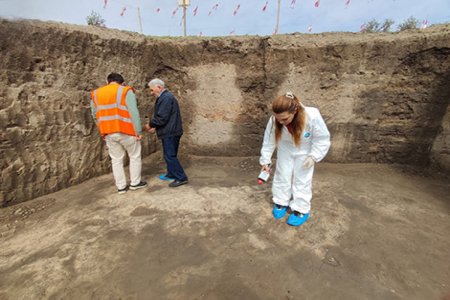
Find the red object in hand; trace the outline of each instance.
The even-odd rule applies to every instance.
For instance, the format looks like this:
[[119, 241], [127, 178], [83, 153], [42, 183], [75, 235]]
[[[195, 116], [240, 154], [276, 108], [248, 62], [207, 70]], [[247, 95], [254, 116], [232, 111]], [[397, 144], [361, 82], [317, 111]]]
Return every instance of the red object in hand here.
[[266, 182], [267, 182], [270, 176], [271, 168], [270, 170], [271, 165], [269, 163], [268, 168], [269, 166], [269, 170], [261, 170], [261, 171], [258, 177], [258, 184], [261, 185]]

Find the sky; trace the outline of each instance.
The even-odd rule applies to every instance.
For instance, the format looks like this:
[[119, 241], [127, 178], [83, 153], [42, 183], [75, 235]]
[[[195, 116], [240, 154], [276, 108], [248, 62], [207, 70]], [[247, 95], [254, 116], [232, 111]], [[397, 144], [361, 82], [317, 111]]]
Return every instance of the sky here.
[[[450, 22], [450, 0], [280, 0], [280, 18], [278, 32], [276, 26], [278, 0], [190, 0], [186, 15], [187, 35], [194, 36], [262, 35], [299, 33], [314, 33], [344, 31], [359, 32], [362, 25], [374, 19], [381, 23], [388, 18], [395, 22], [391, 31], [397, 30], [399, 24], [412, 16], [428, 26], [434, 24]], [[0, 0], [0, 17], [8, 19], [22, 18], [55, 21], [74, 24], [86, 25], [86, 18], [93, 10], [101, 15], [105, 22], [106, 27], [136, 32], [154, 36], [182, 36], [184, 31], [182, 19], [183, 11], [178, 5], [178, 0], [79, 0], [75, 1], [61, 0]], [[139, 10], [142, 27], [142, 33], [139, 19]]]

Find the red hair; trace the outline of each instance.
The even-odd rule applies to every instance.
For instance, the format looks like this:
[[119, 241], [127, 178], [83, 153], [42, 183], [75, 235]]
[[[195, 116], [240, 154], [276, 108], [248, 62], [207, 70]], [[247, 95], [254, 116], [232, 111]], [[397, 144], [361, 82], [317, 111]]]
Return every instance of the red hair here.
[[[287, 112], [291, 113], [295, 113], [294, 117], [291, 123], [292, 129], [292, 134], [295, 146], [299, 147], [301, 142], [301, 135], [304, 129], [305, 125], [305, 109], [300, 103], [299, 99], [294, 95], [290, 93], [282, 96], [277, 97], [272, 103], [272, 111], [276, 114]], [[275, 136], [277, 145], [281, 137], [283, 125], [275, 119]]]

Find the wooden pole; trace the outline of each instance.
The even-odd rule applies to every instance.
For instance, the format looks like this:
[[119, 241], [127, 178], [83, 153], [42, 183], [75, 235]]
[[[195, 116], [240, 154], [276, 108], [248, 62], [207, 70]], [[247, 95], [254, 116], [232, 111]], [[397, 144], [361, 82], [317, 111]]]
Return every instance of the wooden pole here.
[[179, 0], [179, 7], [182, 7], [183, 9], [183, 14], [184, 32], [184, 36], [187, 36], [187, 24], [186, 26], [187, 21], [186, 18], [187, 20], [186, 12], [187, 8], [190, 4], [190, 0]]
[[140, 9], [139, 5], [137, 8], [138, 14], [139, 25], [140, 33], [143, 34], [142, 23]]
[[278, 7], [277, 14], [276, 25], [275, 29], [274, 34], [278, 34], [279, 28], [280, 12], [280, 1], [282, 0], [278, 0]]
[[184, 29], [184, 34], [185, 38], [187, 34], [186, 31], [186, 12], [187, 6], [185, 5], [183, 5], [183, 13]]

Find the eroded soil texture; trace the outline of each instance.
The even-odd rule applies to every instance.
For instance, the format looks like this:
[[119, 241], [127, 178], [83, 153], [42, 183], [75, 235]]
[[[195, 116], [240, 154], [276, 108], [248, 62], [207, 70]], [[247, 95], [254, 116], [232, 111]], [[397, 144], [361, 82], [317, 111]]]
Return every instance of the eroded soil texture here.
[[450, 251], [449, 180], [426, 177], [417, 172], [393, 165], [363, 164], [338, 164], [322, 163], [317, 165], [314, 181], [314, 195], [310, 220], [298, 229], [285, 224], [286, 219], [274, 220], [271, 215], [271, 197], [270, 184], [257, 186], [258, 163], [256, 157], [233, 158], [183, 157], [190, 184], [172, 189], [156, 177], [165, 170], [158, 151], [146, 159], [143, 178], [149, 181], [149, 188], [118, 195], [110, 173], [64, 190], [0, 210], [0, 299], [359, 299], [440, 299], [450, 292]]

